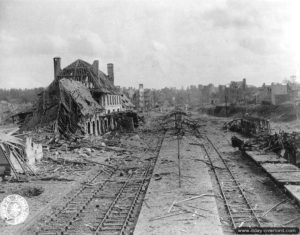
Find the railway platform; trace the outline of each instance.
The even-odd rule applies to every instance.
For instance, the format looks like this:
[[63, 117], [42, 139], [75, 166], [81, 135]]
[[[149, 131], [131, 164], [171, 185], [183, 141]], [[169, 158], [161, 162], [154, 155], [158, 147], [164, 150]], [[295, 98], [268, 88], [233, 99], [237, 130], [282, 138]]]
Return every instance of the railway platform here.
[[265, 153], [261, 153], [257, 151], [245, 151], [245, 154], [259, 165], [260, 165], [265, 172], [272, 178], [274, 182], [286, 192], [293, 199], [294, 199], [297, 204], [300, 205], [300, 171], [298, 167], [289, 163], [284, 159], [279, 157], [275, 154], [270, 153], [270, 154]]

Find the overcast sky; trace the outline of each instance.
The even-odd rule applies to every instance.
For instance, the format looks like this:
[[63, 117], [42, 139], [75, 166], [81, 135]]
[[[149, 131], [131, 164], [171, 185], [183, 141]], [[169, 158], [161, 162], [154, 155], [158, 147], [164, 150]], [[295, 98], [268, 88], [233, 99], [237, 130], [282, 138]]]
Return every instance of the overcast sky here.
[[62, 58], [62, 68], [80, 58], [90, 63], [99, 58], [100, 69], [106, 73], [106, 64], [112, 62], [115, 67], [115, 81], [116, 85], [137, 87], [139, 83], [143, 83], [145, 87], [158, 88], [212, 83], [217, 84], [227, 84], [232, 80], [240, 80], [245, 77], [248, 84], [259, 85], [263, 83], [280, 82], [286, 77], [295, 74], [299, 77], [300, 61], [300, 37], [299, 33], [300, 13], [300, 1], [296, 0], [208, 0], [96, 0], [0, 0], [0, 88], [26, 88], [46, 86], [53, 80], [53, 57], [58, 56]]

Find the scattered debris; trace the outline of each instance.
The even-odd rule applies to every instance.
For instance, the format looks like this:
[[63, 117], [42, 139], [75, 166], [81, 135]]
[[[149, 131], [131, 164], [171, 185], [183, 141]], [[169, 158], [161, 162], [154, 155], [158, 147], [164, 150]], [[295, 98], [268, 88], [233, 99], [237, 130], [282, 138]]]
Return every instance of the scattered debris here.
[[256, 145], [256, 147], [265, 151], [272, 151], [281, 154], [281, 156], [287, 159], [292, 164], [296, 165], [300, 163], [300, 148], [299, 150], [300, 142], [300, 133], [298, 132], [288, 133], [283, 131], [274, 134], [270, 134], [270, 129], [268, 121], [264, 119], [252, 118], [246, 119], [236, 119], [230, 122], [225, 123], [224, 127], [229, 130], [237, 132], [253, 137], [251, 141], [245, 142], [234, 135], [231, 139], [232, 145], [234, 147], [238, 147], [241, 151], [250, 150]]
[[200, 161], [204, 163], [213, 168], [224, 169], [224, 168], [214, 165], [211, 164], [211, 163], [201, 159], [194, 159], [194, 161]]
[[157, 180], [155, 181], [160, 180], [163, 178], [158, 174], [154, 174], [153, 178], [154, 176], [154, 180]]
[[229, 129], [229, 130], [234, 132], [238, 132], [247, 136], [255, 136], [263, 134], [270, 134], [270, 125], [269, 121], [265, 119], [247, 116], [240, 119], [235, 119], [231, 121], [224, 124], [223, 129]]
[[265, 217], [268, 213], [280, 205], [286, 202], [288, 200], [286, 199], [278, 203], [272, 207], [261, 216], [259, 217], [261, 218]]
[[300, 220], [300, 216], [298, 217], [297, 217], [286, 222], [280, 225], [283, 226], [287, 225], [295, 221]]
[[22, 196], [29, 197], [29, 198], [31, 197], [38, 196], [44, 192], [44, 188], [40, 186], [38, 187], [26, 186], [28, 187], [23, 187], [20, 189], [15, 191], [14, 193], [16, 193]]
[[16, 128], [12, 129], [0, 130], [0, 162], [3, 167], [4, 165], [4, 170], [0, 174], [3, 178], [6, 175], [11, 175], [11, 169], [16, 180], [20, 180], [20, 173], [27, 175], [35, 175], [35, 174], [32, 168], [28, 163], [28, 158], [29, 154], [26, 154], [25, 145], [24, 140], [18, 137], [17, 134], [19, 130], [20, 129]]
[[37, 178], [37, 180], [48, 181], [52, 181], [50, 180], [57, 181], [74, 181], [74, 179], [65, 178], [57, 176], [53, 176], [49, 177], [45, 177]]
[[152, 221], [150, 222], [157, 220], [165, 218], [174, 216], [182, 214], [186, 214], [188, 212], [182, 211], [179, 212], [170, 214], [168, 214], [156, 217], [149, 219], [149, 221]]
[[235, 136], [232, 136], [231, 141], [232, 147], [238, 147], [240, 151], [250, 150], [252, 149], [252, 145], [250, 143], [246, 142], [245, 142], [239, 138]]

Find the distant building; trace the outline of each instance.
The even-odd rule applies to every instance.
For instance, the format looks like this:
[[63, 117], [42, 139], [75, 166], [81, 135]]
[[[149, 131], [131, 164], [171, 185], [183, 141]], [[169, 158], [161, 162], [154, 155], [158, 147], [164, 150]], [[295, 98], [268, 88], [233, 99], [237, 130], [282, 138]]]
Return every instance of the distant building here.
[[278, 84], [272, 83], [271, 86], [271, 103], [274, 105], [278, 105], [285, 102], [290, 100], [290, 94], [288, 92], [288, 85]]
[[224, 85], [219, 85], [218, 88], [218, 93], [217, 91], [218, 96], [218, 100], [214, 102], [221, 103], [225, 103], [226, 99], [225, 101], [226, 90], [226, 86]]
[[231, 81], [231, 82], [227, 91], [227, 96], [228, 102], [234, 104], [241, 103], [245, 102], [245, 96], [247, 87], [246, 83], [246, 79], [245, 78], [241, 81]]
[[265, 82], [262, 86], [262, 87], [258, 88], [258, 91], [255, 93], [256, 103], [261, 104], [270, 104], [272, 103], [271, 99], [271, 95], [272, 91], [271, 93], [272, 90], [270, 85], [266, 85]]
[[138, 97], [139, 103], [138, 107], [140, 111], [144, 111], [145, 103], [144, 91], [143, 84], [139, 84]]
[[145, 110], [148, 111], [152, 109], [153, 107], [154, 109], [154, 101], [153, 92], [149, 89], [145, 89], [144, 94], [144, 98]]
[[[204, 104], [208, 104], [212, 102], [211, 101], [210, 99], [212, 95], [216, 90], [216, 89], [213, 84], [209, 84], [207, 85], [202, 87], [200, 102]], [[200, 88], [199, 85], [198, 87]]]
[[267, 104], [278, 105], [291, 100], [292, 93], [288, 85], [284, 84], [276, 83], [272, 83], [271, 85], [267, 85], [263, 84], [263, 86], [255, 93], [257, 103]]

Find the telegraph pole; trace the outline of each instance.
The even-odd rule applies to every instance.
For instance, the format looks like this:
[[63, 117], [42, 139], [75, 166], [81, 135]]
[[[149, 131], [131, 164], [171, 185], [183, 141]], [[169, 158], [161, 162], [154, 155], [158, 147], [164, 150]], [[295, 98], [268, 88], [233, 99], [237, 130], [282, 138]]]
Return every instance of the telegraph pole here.
[[226, 117], [228, 117], [228, 113], [227, 102], [228, 97], [227, 96], [227, 88], [225, 85], [225, 105]]
[[181, 135], [181, 126], [182, 118], [181, 114], [177, 113], [175, 113], [175, 127], [177, 134], [177, 142], [178, 150], [177, 148], [178, 153], [177, 158], [178, 156], [178, 168], [179, 184], [179, 188], [181, 188], [181, 177], [180, 160], [180, 136], [178, 135]]

